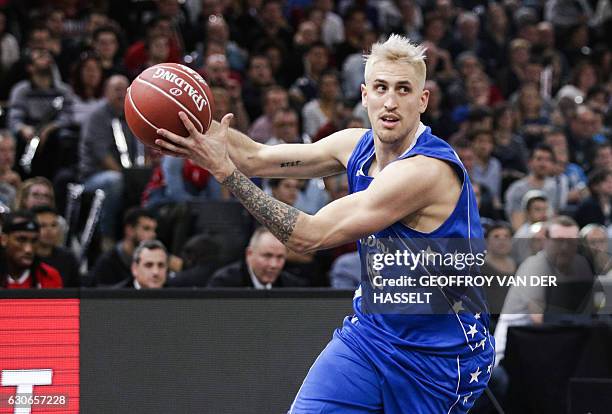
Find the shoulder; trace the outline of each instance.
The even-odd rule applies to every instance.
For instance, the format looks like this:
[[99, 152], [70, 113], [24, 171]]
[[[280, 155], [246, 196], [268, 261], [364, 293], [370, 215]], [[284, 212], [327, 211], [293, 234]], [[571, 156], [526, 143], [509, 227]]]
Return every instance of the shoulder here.
[[41, 262], [39, 265], [38, 274], [40, 283], [45, 287], [62, 287], [63, 283], [60, 273], [56, 268], [45, 263]]
[[350, 128], [338, 131], [316, 142], [314, 145], [321, 147], [327, 152], [334, 154], [337, 159], [346, 167], [349, 159], [355, 148], [358, 144], [360, 140], [370, 130], [361, 128]]
[[31, 90], [30, 82], [27, 80], [22, 80], [14, 85], [10, 92], [11, 98], [21, 97], [21, 96], [25, 94]]

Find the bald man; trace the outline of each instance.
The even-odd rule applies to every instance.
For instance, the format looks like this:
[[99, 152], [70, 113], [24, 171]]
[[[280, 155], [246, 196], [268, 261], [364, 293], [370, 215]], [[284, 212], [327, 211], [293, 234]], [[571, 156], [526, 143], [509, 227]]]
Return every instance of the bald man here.
[[[115, 236], [116, 223], [115, 219], [122, 207], [123, 179], [121, 170], [142, 164], [144, 157], [144, 147], [135, 137], [130, 130], [126, 122], [123, 109], [123, 103], [129, 83], [128, 79], [122, 75], [113, 75], [106, 81], [104, 99], [85, 121], [82, 130], [82, 134], [79, 146], [79, 174], [87, 192], [92, 192], [98, 189], [104, 190], [106, 197], [102, 206], [100, 221], [100, 229], [105, 247], [112, 246]], [[126, 149], [121, 144], [124, 140]]]

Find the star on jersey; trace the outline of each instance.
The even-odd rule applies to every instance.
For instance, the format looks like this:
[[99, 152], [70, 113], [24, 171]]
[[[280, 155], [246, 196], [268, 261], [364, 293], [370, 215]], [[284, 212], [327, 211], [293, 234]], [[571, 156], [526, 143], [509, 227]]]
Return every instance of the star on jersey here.
[[455, 303], [454, 301], [453, 308], [452, 306], [454, 312], [458, 314], [461, 310], [464, 310], [464, 308], [462, 304], [462, 301], [456, 301]]
[[468, 400], [472, 395], [472, 392], [469, 393], [469, 394], [464, 397], [463, 402], [464, 405], [467, 404]]
[[481, 315], [480, 311], [479, 313], [476, 313], [475, 315], [475, 319], [478, 319], [476, 320], [480, 319]]
[[487, 374], [491, 374], [491, 369], [492, 371], [493, 364], [491, 364], [487, 366]]
[[481, 347], [482, 345], [483, 350], [485, 349], [486, 339], [486, 338], [484, 339], [478, 343], [476, 347], [475, 348]]
[[487, 336], [487, 331], [486, 327], [482, 328], [485, 330], [483, 332], [485, 336]]
[[469, 382], [470, 383], [474, 382], [478, 382], [478, 377], [482, 372], [481, 370], [480, 372], [480, 367], [477, 367], [477, 369], [475, 372], [471, 373], [470, 372], [471, 378]]
[[471, 335], [471, 339], [473, 339], [475, 334], [478, 333], [476, 326], [478, 324], [473, 324], [475, 325], [469, 325], [470, 329], [467, 333], [469, 335]]

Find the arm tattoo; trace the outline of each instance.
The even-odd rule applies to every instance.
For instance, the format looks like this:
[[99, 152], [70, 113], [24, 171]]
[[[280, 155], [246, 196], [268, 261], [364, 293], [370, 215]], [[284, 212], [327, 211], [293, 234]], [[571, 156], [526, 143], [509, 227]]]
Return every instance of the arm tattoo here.
[[296, 167], [300, 165], [301, 163], [300, 159], [295, 161], [282, 162], [280, 165], [280, 168], [292, 167]]
[[225, 186], [232, 192], [255, 218], [269, 229], [281, 242], [286, 243], [289, 239], [293, 232], [300, 212], [295, 208], [273, 198], [266, 194], [249, 179], [237, 169], [221, 183]]

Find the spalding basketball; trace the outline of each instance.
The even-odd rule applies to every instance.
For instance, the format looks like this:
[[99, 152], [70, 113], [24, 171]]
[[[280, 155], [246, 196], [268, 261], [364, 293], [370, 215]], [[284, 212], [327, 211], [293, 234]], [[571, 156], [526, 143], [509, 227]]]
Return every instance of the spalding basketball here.
[[195, 71], [183, 65], [172, 63], [163, 63], [151, 67], [143, 71], [132, 83], [127, 91], [124, 104], [126, 121], [134, 134], [146, 145], [157, 147], [154, 143], [156, 139], [161, 138], [155, 131], [162, 128], [181, 136], [189, 135], [178, 115], [180, 111], [185, 112], [198, 131], [205, 133], [211, 125], [214, 106], [211, 90], [205, 80]]

